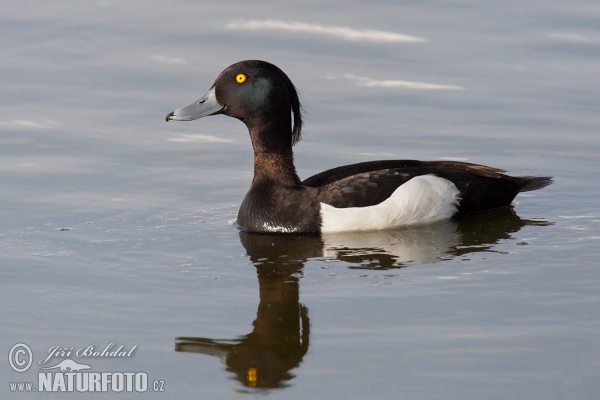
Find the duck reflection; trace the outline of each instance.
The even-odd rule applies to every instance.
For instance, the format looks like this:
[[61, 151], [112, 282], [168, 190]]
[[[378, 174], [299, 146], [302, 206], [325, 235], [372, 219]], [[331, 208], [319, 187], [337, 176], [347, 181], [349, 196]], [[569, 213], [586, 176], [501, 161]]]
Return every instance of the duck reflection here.
[[330, 259], [336, 259], [350, 263], [349, 269], [389, 269], [421, 264], [432, 263], [471, 253], [486, 251], [493, 251], [493, 247], [501, 240], [508, 239], [526, 225], [543, 226], [551, 224], [541, 220], [523, 220], [514, 211], [513, 207], [499, 209], [493, 212], [447, 221], [439, 224], [408, 228], [402, 230], [336, 234], [323, 236], [323, 256]]
[[409, 265], [430, 263], [469, 253], [492, 250], [499, 240], [506, 239], [526, 225], [549, 225], [543, 221], [522, 220], [509, 208], [497, 212], [449, 222], [442, 224], [394, 231], [317, 236], [313, 235], [250, 234], [240, 231], [240, 239], [250, 259], [257, 270], [260, 300], [252, 333], [233, 339], [214, 339], [199, 337], [180, 337], [176, 339], [176, 351], [201, 353], [220, 357], [226, 367], [244, 387], [268, 389], [286, 387], [294, 376], [290, 371], [299, 366], [309, 347], [310, 326], [308, 309], [299, 302], [299, 282], [305, 262], [312, 258], [334, 259], [346, 262], [349, 268], [374, 269], [400, 268]]
[[251, 260], [257, 269], [260, 300], [253, 331], [244, 336], [229, 340], [183, 337], [177, 338], [175, 351], [194, 352], [218, 356], [227, 367], [227, 371], [234, 373], [237, 380], [247, 387], [266, 388], [278, 388], [287, 386], [287, 382], [295, 376], [289, 372], [298, 366], [308, 350], [310, 329], [308, 309], [299, 302], [299, 281], [306, 258], [317, 256], [321, 251], [321, 243], [318, 236], [300, 236], [249, 234], [242, 232], [240, 238]]

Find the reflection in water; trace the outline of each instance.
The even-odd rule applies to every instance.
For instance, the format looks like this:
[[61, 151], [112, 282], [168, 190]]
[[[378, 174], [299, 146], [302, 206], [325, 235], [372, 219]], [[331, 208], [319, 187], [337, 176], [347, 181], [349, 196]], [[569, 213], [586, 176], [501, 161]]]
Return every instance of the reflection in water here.
[[190, 352], [218, 356], [237, 380], [245, 386], [265, 389], [286, 387], [294, 376], [290, 371], [299, 366], [308, 349], [310, 328], [308, 309], [299, 302], [299, 282], [304, 264], [309, 258], [322, 257], [341, 260], [350, 264], [349, 268], [378, 269], [399, 268], [408, 265], [431, 263], [451, 257], [482, 251], [492, 251], [493, 246], [501, 239], [508, 239], [525, 225], [549, 225], [543, 221], [528, 221], [520, 219], [511, 208], [496, 212], [430, 226], [401, 230], [319, 236], [311, 235], [250, 234], [240, 231], [240, 239], [257, 271], [260, 300], [253, 331], [247, 335], [228, 340], [197, 337], [180, 337], [176, 339], [175, 351]]
[[175, 351], [194, 352], [218, 356], [227, 367], [227, 371], [233, 372], [237, 380], [246, 386], [261, 388], [277, 388], [287, 386], [286, 382], [295, 376], [288, 372], [300, 364], [309, 347], [309, 324], [308, 309], [299, 302], [299, 278], [308, 253], [310, 258], [320, 252], [320, 241], [317, 236], [307, 237], [291, 237], [279, 235], [265, 235], [240, 233], [241, 240], [257, 270], [259, 283], [260, 301], [253, 331], [247, 335], [229, 340], [181, 337], [177, 339]]
[[322, 256], [332, 259], [338, 259], [352, 264], [348, 268], [367, 269], [388, 269], [427, 263], [432, 263], [464, 254], [491, 250], [500, 240], [511, 238], [511, 234], [518, 232], [524, 225], [549, 225], [547, 221], [531, 220], [523, 220], [517, 216], [512, 208], [502, 208], [494, 212], [452, 220], [437, 224], [391, 231], [379, 231], [360, 234], [358, 233], [335, 234], [323, 236], [324, 250]]

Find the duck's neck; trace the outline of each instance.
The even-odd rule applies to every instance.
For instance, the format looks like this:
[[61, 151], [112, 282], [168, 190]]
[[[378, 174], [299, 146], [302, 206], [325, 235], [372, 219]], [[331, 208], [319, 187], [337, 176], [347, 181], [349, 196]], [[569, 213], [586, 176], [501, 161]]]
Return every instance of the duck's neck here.
[[254, 157], [254, 181], [261, 180], [269, 180], [274, 182], [272, 183], [281, 184], [287, 186], [300, 186], [300, 180], [295, 170], [293, 162], [293, 155], [291, 151], [287, 154], [262, 152], [255, 152]]
[[291, 132], [288, 134], [272, 129], [265, 130], [264, 127], [259, 131], [250, 128], [250, 134], [254, 151], [254, 181], [261, 180], [269, 180], [276, 184], [281, 184], [287, 186], [300, 186], [300, 180], [296, 172], [293, 160], [293, 155], [291, 141]]

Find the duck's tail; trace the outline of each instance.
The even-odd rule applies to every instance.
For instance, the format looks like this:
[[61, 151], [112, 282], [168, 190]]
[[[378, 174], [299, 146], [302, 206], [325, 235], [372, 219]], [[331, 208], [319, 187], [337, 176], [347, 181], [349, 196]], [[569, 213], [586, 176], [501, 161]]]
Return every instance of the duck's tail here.
[[523, 185], [519, 192], [524, 192], [536, 190], [541, 189], [553, 183], [553, 177], [525, 176], [518, 178], [522, 179]]

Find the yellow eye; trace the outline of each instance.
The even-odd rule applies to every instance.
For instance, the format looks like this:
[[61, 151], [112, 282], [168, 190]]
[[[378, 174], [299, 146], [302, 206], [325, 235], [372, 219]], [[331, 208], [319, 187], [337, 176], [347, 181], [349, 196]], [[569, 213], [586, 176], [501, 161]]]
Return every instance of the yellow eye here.
[[258, 379], [257, 374], [258, 376], [256, 368], [252, 368], [252, 367], [248, 369], [247, 373], [247, 377], [249, 385], [249, 386], [254, 387], [257, 385], [257, 381]]
[[237, 83], [241, 84], [245, 82], [247, 78], [245, 74], [238, 74], [236, 77], [236, 79]]

